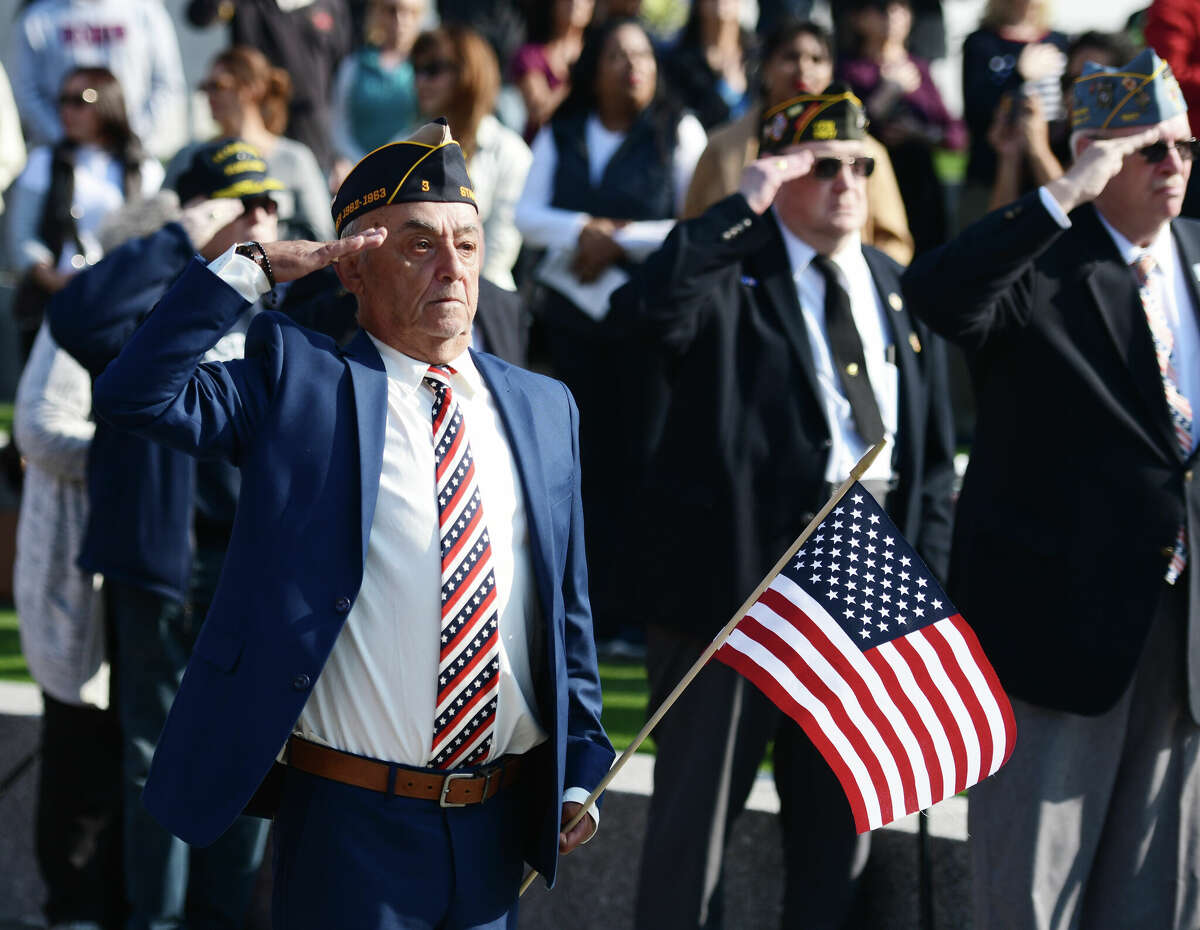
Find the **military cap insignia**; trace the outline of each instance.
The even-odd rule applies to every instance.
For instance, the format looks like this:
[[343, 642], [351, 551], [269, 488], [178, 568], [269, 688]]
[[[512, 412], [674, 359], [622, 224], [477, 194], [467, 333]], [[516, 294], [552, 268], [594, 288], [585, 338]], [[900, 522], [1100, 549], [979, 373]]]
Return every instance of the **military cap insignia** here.
[[444, 119], [439, 119], [424, 126], [407, 139], [385, 145], [371, 152], [358, 162], [339, 188], [330, 208], [338, 235], [356, 216], [385, 205], [408, 202], [462, 202], [477, 206], [474, 190], [467, 173], [466, 162], [458, 142], [454, 140]]

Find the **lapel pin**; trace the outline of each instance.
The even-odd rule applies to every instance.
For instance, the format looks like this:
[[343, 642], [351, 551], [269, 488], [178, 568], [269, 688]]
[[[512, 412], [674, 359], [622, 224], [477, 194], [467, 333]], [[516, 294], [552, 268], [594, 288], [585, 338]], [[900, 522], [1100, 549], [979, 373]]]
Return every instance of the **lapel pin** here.
[[748, 276], [741, 276], [741, 284], [748, 287], [756, 287], [758, 282], [755, 278]]
[[908, 337], [909, 343], [915, 353], [921, 353], [921, 343], [918, 336], [915, 332], [911, 332]]
[[888, 302], [892, 309], [896, 311], [899, 311], [903, 309], [903, 301], [900, 295], [894, 291], [888, 294]]
[[853, 377], [857, 376], [859, 369], [858, 363], [850, 362], [845, 367], [845, 371], [848, 376]]

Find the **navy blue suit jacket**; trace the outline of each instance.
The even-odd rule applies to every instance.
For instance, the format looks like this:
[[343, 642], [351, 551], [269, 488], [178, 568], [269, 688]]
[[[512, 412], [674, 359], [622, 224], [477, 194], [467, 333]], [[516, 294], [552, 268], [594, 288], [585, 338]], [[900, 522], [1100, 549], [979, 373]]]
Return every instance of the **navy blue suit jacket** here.
[[[200, 262], [193, 262], [94, 385], [94, 405], [99, 417], [191, 455], [225, 455], [242, 469], [242, 491], [225, 565], [205, 624], [161, 737], [143, 796], [148, 809], [174, 833], [196, 845], [210, 844], [231, 824], [263, 779], [308, 698], [359, 590], [382, 464], [388, 384], [382, 361], [365, 332], [341, 349], [331, 340], [270, 312], [259, 315], [248, 332], [245, 360], [201, 364], [203, 355], [247, 303]], [[518, 467], [530, 523], [530, 542], [545, 635], [544, 664], [535, 673], [539, 716], [550, 737], [522, 779], [528, 802], [525, 859], [552, 881], [556, 864], [558, 829], [563, 786], [595, 787], [610, 766], [614, 754], [600, 723], [601, 698], [592, 635], [583, 540], [576, 407], [564, 385], [480, 353], [474, 361], [496, 399]]]

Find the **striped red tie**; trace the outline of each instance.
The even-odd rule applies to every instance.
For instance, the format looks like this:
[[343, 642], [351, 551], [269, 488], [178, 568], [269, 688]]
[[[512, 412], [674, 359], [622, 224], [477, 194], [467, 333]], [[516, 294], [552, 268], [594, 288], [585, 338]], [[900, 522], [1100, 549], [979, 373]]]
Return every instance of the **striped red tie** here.
[[[1164, 390], [1178, 445], [1185, 457], [1190, 454], [1192, 446], [1192, 410], [1190, 402], [1179, 390], [1173, 355], [1174, 336], [1159, 302], [1151, 280], [1151, 274], [1156, 264], [1150, 253], [1144, 253], [1132, 263], [1139, 286], [1139, 293], [1153, 342]], [[1185, 567], [1187, 559], [1186, 525], [1180, 524], [1166, 575], [1167, 582], [1174, 584]]]
[[455, 370], [447, 366], [430, 366], [423, 382], [434, 394], [432, 413], [441, 554], [441, 638], [437, 696], [430, 765], [445, 769], [482, 762], [492, 749], [498, 693], [499, 654], [498, 615], [490, 539], [463, 415], [448, 380]]

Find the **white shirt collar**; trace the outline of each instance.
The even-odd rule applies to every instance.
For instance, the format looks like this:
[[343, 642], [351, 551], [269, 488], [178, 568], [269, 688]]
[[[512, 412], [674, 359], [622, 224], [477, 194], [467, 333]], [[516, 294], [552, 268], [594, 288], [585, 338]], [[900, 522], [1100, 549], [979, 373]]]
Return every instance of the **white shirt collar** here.
[[[388, 378], [410, 392], [414, 392], [421, 388], [423, 380], [431, 363], [411, 357], [388, 345], [369, 332], [367, 334], [380, 354]], [[447, 365], [455, 371], [452, 382], [455, 390], [460, 391], [468, 398], [481, 391], [483, 384], [482, 379], [470, 355], [469, 350], [465, 350]]]
[[[790, 231], [771, 207], [781, 233], [794, 277], [800, 274], [808, 268], [817, 253], [816, 249]], [[860, 262], [862, 253], [860, 233], [855, 232], [845, 240], [839, 249], [829, 256], [849, 279], [848, 272], [857, 255]]]
[[1145, 247], [1135, 245], [1113, 226], [1109, 222], [1098, 209], [1096, 214], [1112, 239], [1126, 265], [1130, 265], [1142, 255], [1148, 252], [1153, 258], [1158, 267], [1165, 273], [1173, 266], [1174, 258], [1171, 237], [1170, 224], [1166, 223], [1149, 246]]

